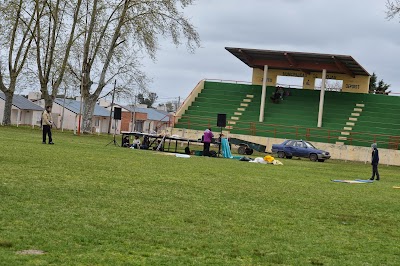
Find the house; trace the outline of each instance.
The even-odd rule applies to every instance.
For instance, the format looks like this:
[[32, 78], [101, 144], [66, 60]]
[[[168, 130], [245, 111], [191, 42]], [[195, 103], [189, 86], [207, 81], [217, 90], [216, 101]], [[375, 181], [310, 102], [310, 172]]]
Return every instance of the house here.
[[[161, 131], [170, 125], [171, 114], [165, 111], [148, 108], [146, 104], [128, 105], [123, 105], [114, 103], [114, 107], [118, 107], [121, 108], [121, 131], [134, 131], [152, 133]], [[99, 105], [110, 110], [111, 108], [111, 103], [103, 99], [99, 100]]]
[[158, 110], [151, 108], [147, 108], [147, 105], [139, 104], [135, 106], [124, 106], [125, 109], [131, 112], [141, 113], [146, 114], [146, 117], [143, 117], [143, 119], [138, 118], [135, 122], [135, 130], [141, 132], [146, 132], [150, 133], [159, 132], [163, 130], [170, 125], [171, 118], [171, 114], [165, 111]]
[[[65, 99], [65, 105], [64, 103], [64, 99], [56, 98], [53, 104], [52, 113], [55, 114], [55, 113], [59, 115], [59, 119], [55, 120], [61, 128], [61, 123], [63, 111], [63, 105], [64, 107], [64, 119], [62, 127], [63, 129], [77, 130], [78, 126], [80, 109], [81, 107], [81, 102], [77, 100], [71, 99]], [[110, 112], [104, 108], [96, 104], [94, 110], [92, 121], [92, 133], [107, 133], [109, 125], [110, 117]], [[120, 134], [120, 124], [111, 117], [111, 133]]]
[[[81, 105], [80, 97], [77, 97], [77, 99], [66, 99], [64, 104], [64, 99], [60, 98], [56, 98], [53, 103], [52, 110], [52, 116], [54, 124], [59, 128], [63, 130], [64, 129], [77, 131], [78, 127], [79, 120], [79, 116]], [[108, 130], [110, 118], [110, 112], [96, 103], [92, 120], [92, 133], [108, 133]], [[110, 133], [120, 134], [120, 122], [111, 118], [111, 126]], [[44, 101], [45, 100], [41, 99], [36, 101], [38, 104], [44, 107]]]
[[[147, 119], [147, 113], [139, 112], [138, 111], [126, 106], [115, 103], [113, 105], [115, 109], [115, 107], [121, 108], [121, 122], [120, 120], [121, 125], [120, 130], [123, 131], [135, 131], [134, 127], [135, 121], [146, 121]], [[105, 108], [110, 112], [111, 108], [111, 102], [109, 102], [103, 99], [100, 99], [98, 103], [101, 106]]]
[[[14, 95], [12, 101], [11, 120], [11, 124], [16, 125], [32, 125], [32, 127], [36, 126], [40, 126], [41, 115], [44, 109], [38, 105], [32, 102], [23, 96], [21, 95]], [[5, 98], [5, 94], [2, 92], [0, 92], [0, 123], [2, 123], [4, 115]]]

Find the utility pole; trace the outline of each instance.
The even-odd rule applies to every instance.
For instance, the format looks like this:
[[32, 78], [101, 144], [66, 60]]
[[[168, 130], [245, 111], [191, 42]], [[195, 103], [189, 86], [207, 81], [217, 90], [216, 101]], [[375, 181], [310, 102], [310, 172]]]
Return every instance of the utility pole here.
[[64, 116], [66, 96], [66, 92], [67, 90], [65, 85], [64, 94], [63, 105], [62, 109], [62, 113], [61, 126], [61, 130], [63, 133], [64, 123]]
[[132, 126], [133, 130], [131, 131], [136, 131], [136, 110], [137, 100], [137, 96], [135, 93], [134, 98], [133, 113], [133, 122]]
[[180, 106], [180, 98], [181, 98], [179, 95], [177, 105], [175, 109], [175, 112], [177, 112]]
[[84, 74], [82, 70], [80, 89], [80, 107], [78, 119], [78, 129], [77, 134], [79, 137], [81, 130], [81, 122], [82, 112], [83, 96], [83, 84]]
[[114, 101], [115, 94], [116, 84], [116, 79], [114, 82], [114, 86], [112, 95], [112, 99], [110, 112], [109, 121], [108, 130], [108, 134], [110, 134], [111, 128], [111, 124], [112, 116]]

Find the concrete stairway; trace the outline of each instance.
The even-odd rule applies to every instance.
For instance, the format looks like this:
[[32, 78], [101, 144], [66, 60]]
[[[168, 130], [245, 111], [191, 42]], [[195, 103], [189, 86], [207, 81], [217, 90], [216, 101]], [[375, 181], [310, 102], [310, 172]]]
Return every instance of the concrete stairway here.
[[228, 121], [228, 126], [224, 129], [228, 130], [232, 130], [236, 124], [240, 119], [240, 118], [246, 110], [246, 109], [252, 101], [254, 99], [254, 95], [252, 94], [247, 94], [240, 104], [240, 107], [238, 107], [236, 112], [234, 112], [234, 114]]
[[338, 137], [339, 142], [338, 140], [336, 143], [337, 144], [343, 145], [348, 139], [348, 137], [356, 124], [356, 123], [361, 115], [362, 112], [364, 107], [365, 107], [365, 104], [358, 103], [353, 110], [349, 119], [346, 123], [346, 127], [345, 125], [342, 132], [341, 131], [341, 136]]

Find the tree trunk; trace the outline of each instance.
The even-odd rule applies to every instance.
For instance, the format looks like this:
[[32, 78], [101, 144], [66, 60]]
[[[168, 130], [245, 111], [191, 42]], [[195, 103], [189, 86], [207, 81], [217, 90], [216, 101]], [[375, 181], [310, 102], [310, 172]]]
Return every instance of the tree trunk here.
[[45, 109], [47, 106], [51, 106], [53, 105], [54, 97], [48, 93], [47, 84], [46, 82], [42, 83], [41, 81], [41, 88], [42, 98], [44, 99], [45, 103]]
[[5, 96], [5, 103], [3, 121], [3, 125], [11, 125], [11, 118], [12, 102], [14, 91], [10, 90], [6, 90], [8, 91], [4, 92]]
[[53, 103], [53, 99], [52, 98], [48, 98], [46, 99], [45, 100], [45, 109], [47, 106], [51, 106], [52, 108]]
[[84, 99], [83, 110], [83, 116], [82, 125], [82, 129], [84, 133], [92, 133], [92, 118], [94, 114], [94, 110], [97, 100], [97, 96], [95, 95], [89, 95], [88, 97]]

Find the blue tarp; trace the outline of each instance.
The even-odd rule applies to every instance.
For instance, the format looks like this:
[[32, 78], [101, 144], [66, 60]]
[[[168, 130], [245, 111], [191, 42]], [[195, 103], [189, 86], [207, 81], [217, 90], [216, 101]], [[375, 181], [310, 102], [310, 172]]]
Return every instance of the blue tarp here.
[[221, 141], [222, 156], [225, 158], [229, 158], [232, 159], [233, 157], [231, 153], [231, 152], [228, 140], [226, 138], [222, 138]]

